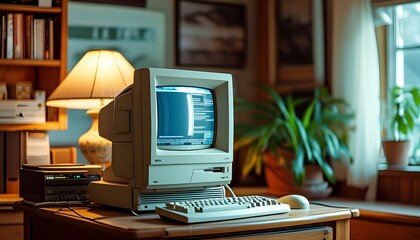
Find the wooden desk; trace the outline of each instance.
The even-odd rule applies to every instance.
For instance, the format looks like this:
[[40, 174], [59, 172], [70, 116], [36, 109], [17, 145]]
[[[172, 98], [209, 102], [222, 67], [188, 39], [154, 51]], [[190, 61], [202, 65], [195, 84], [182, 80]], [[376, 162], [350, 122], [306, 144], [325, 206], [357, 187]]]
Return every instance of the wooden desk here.
[[[88, 239], [133, 239], [188, 238], [202, 239], [206, 237], [225, 237], [240, 236], [254, 238], [258, 235], [248, 235], [252, 234], [259, 234], [263, 232], [275, 232], [281, 234], [309, 232], [313, 231], [319, 233], [315, 227], [331, 226], [336, 239], [349, 239], [350, 229], [350, 219], [359, 215], [358, 209], [333, 208], [311, 205], [311, 210], [293, 210], [289, 213], [276, 215], [207, 223], [191, 224], [185, 224], [162, 221], [157, 214], [151, 213], [143, 214], [139, 217], [127, 212], [113, 211], [101, 208], [80, 206], [62, 207], [50, 207], [36, 208], [19, 202], [15, 204], [15, 208], [24, 211], [24, 239], [56, 239], [64, 240], [69, 239], [73, 240]], [[325, 235], [332, 235], [330, 231], [324, 230], [320, 232]], [[327, 237], [319, 236], [314, 239], [333, 239]], [[297, 235], [292, 239], [299, 239], [303, 235]]]

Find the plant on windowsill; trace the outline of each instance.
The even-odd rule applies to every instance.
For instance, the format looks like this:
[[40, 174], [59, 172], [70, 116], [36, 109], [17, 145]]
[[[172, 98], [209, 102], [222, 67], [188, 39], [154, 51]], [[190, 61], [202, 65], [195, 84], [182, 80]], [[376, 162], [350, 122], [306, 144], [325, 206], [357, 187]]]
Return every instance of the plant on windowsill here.
[[[273, 89], [267, 86], [260, 86], [269, 96], [266, 100], [254, 102], [247, 101], [239, 98], [235, 99], [235, 111], [247, 110], [251, 122], [241, 123], [237, 122], [235, 126], [235, 150], [242, 149], [246, 152], [242, 172], [243, 177], [247, 176], [253, 169], [258, 176], [263, 170], [270, 193], [280, 195], [295, 193], [301, 194], [311, 199], [326, 197], [332, 192], [328, 182], [335, 183], [334, 173], [329, 161], [348, 157], [351, 161], [351, 157], [345, 142], [348, 133], [351, 129], [349, 123], [354, 117], [344, 100], [331, 97], [326, 89], [320, 88], [315, 89], [313, 97], [303, 97], [299, 98], [289, 95], [284, 98]], [[308, 175], [317, 176], [317, 179], [308, 180]], [[274, 176], [280, 177], [276, 181], [270, 178]], [[308, 185], [311, 181], [313, 185]], [[314, 168], [317, 172], [313, 173]]]
[[392, 89], [390, 96], [390, 104], [385, 116], [385, 124], [382, 133], [383, 135], [382, 144], [384, 152], [388, 165], [401, 166], [408, 166], [411, 137], [415, 127], [416, 122], [420, 116], [420, 89], [416, 87], [410, 88], [404, 88], [397, 86]]

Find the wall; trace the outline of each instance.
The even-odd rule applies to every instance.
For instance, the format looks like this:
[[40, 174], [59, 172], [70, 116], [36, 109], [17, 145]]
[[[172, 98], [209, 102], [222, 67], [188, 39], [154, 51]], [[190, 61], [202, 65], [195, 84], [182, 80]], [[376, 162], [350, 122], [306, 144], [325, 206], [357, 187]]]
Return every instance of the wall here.
[[[231, 73], [234, 78], [234, 87], [235, 95], [249, 99], [253, 99], [256, 97], [254, 88], [257, 77], [257, 43], [258, 39], [257, 30], [257, 0], [226, 0], [222, 1], [212, 0], [208, 1], [239, 4], [245, 5], [246, 9], [247, 45], [245, 66], [240, 69], [218, 68], [187, 68], [189, 69]], [[68, 110], [68, 127], [67, 131], [49, 131], [49, 134], [51, 147], [60, 146], [73, 146], [77, 148], [77, 158], [79, 163], [88, 163], [81, 153], [77, 142], [79, 137], [90, 128], [91, 120], [86, 114], [84, 110]], [[167, 68], [180, 68], [175, 65], [175, 1], [161, 0], [148, 0], [146, 6], [147, 9], [163, 12], [166, 16], [166, 23], [167, 39], [166, 43], [167, 59]]]

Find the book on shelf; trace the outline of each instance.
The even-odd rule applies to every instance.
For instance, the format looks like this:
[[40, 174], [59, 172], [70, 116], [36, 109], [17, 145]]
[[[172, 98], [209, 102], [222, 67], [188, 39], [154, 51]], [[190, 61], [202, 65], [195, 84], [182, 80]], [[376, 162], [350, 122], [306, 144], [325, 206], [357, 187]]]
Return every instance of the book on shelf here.
[[45, 49], [45, 19], [34, 19], [34, 37], [33, 35], [34, 41], [33, 51], [34, 53], [34, 59], [38, 60], [42, 60], [44, 59]]
[[13, 16], [13, 58], [16, 59], [23, 59], [24, 53], [24, 30], [23, 13], [14, 13]]
[[45, 59], [50, 59], [50, 60], [54, 59], [54, 20], [52, 19], [48, 19], [46, 20], [45, 31]]
[[7, 36], [6, 19], [6, 14], [0, 14], [0, 36], [1, 34], [0, 39], [0, 58], [6, 58], [6, 42]]
[[46, 121], [57, 121], [58, 118], [59, 120], [59, 108], [49, 107], [47, 107], [46, 110]]
[[49, 22], [50, 35], [49, 36], [50, 53], [50, 57], [49, 59], [53, 60], [55, 55], [55, 45], [54, 36], [56, 35], [55, 32], [55, 25], [56, 21], [52, 19], [50, 19]]
[[25, 54], [25, 58], [30, 59], [34, 59], [33, 50], [33, 43], [34, 45], [33, 37], [34, 31], [33, 20], [33, 16], [32, 14], [29, 14], [25, 15], [25, 32], [26, 30], [25, 41], [26, 49]]
[[13, 25], [13, 13], [7, 13], [6, 28], [7, 29], [6, 32], [6, 58], [11, 59], [13, 59], [13, 30], [14, 32]]

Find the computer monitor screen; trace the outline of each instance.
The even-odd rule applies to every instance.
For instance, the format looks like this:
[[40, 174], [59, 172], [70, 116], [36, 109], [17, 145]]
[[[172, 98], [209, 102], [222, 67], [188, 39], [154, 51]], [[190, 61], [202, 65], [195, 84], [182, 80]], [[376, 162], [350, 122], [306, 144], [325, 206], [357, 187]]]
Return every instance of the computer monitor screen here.
[[215, 109], [214, 105], [213, 94], [211, 90], [206, 88], [183, 86], [159, 86], [156, 88], [157, 102], [157, 125], [158, 129], [157, 144], [159, 149], [176, 150], [189, 150], [210, 148], [213, 143], [215, 127]]

